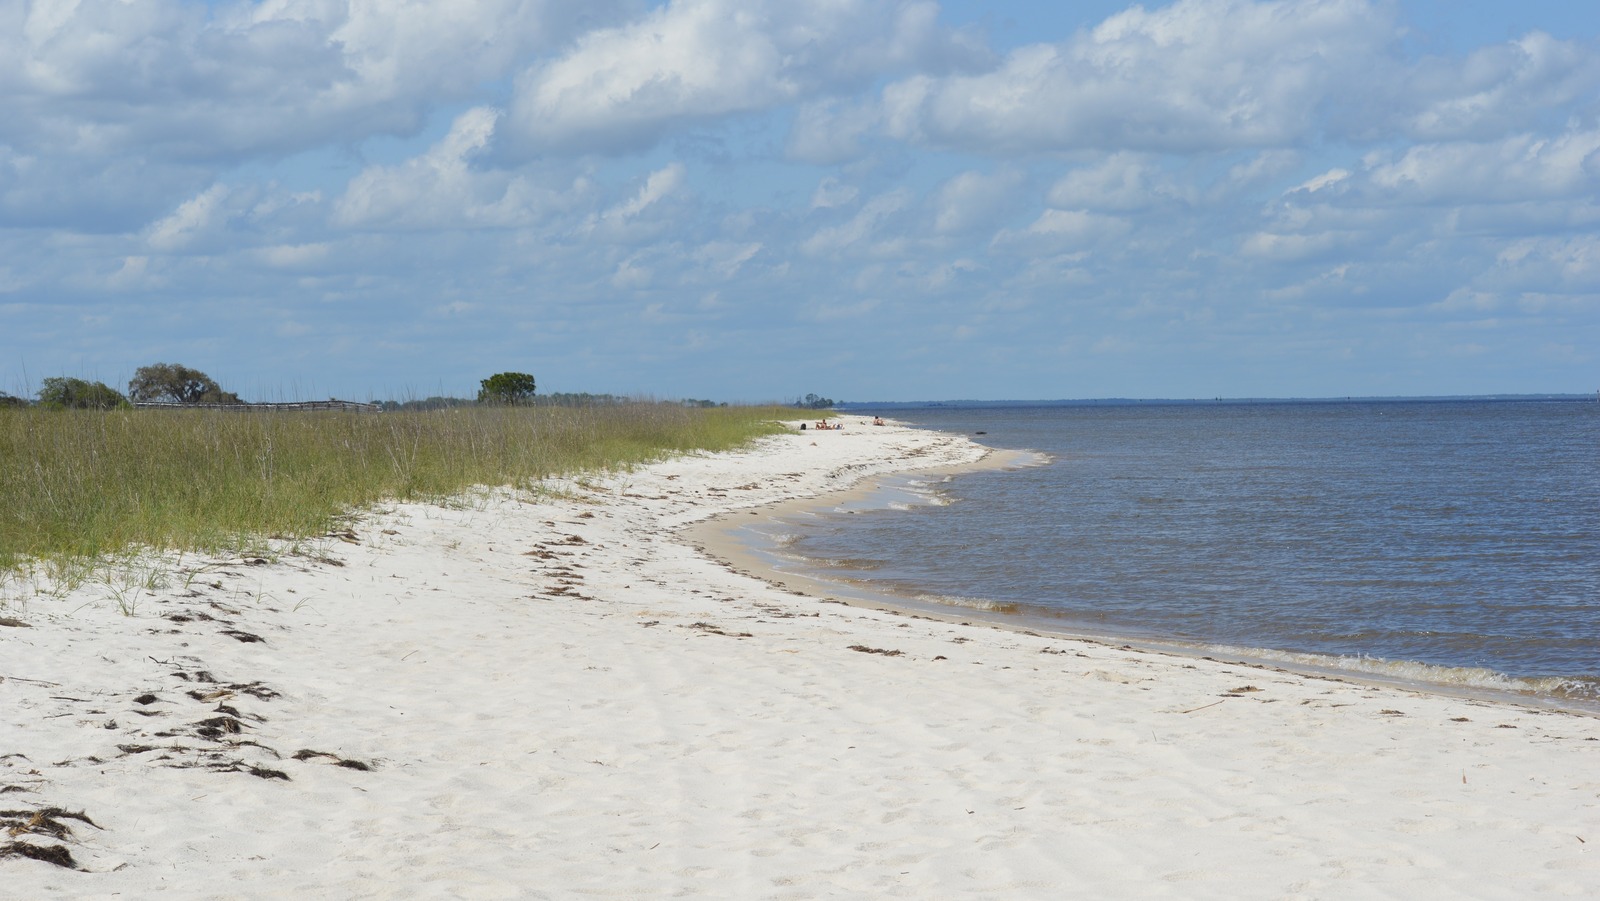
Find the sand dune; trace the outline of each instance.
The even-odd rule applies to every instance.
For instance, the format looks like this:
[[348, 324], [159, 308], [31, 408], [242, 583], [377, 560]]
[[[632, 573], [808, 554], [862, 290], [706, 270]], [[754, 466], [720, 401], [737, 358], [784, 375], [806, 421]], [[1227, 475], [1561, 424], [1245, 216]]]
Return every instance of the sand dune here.
[[348, 533], [284, 549], [276, 559], [168, 563], [162, 588], [130, 589], [139, 572], [57, 596], [12, 597], [0, 636], [0, 844], [58, 860], [0, 859], [0, 897], [361, 898], [810, 897], [1142, 898], [1591, 897], [1600, 892], [1600, 719], [855, 607], [772, 585], [701, 552], [683, 528], [719, 514], [746, 516], [773, 502], [824, 494], [904, 469], [972, 464], [985, 451], [959, 437], [851, 422], [845, 431], [779, 435], [742, 454], [687, 456], [630, 473], [565, 483], [538, 497], [496, 491], [445, 506], [402, 505], [368, 515]]

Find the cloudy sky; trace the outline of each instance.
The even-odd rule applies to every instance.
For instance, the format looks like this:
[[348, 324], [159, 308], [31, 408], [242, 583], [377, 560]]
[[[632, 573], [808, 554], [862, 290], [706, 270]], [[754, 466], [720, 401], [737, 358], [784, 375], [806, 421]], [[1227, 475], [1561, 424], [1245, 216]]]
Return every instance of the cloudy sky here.
[[1600, 16], [1558, 0], [1182, 0], [1172, 3], [875, 0], [262, 0], [0, 0], [0, 390], [30, 394], [46, 376], [75, 375], [123, 386], [137, 366], [160, 361], [196, 366], [248, 399], [378, 398], [475, 393], [479, 379], [502, 369], [535, 373], [541, 389], [763, 402], [816, 393], [849, 400], [1356, 395], [1591, 392], [1600, 381]]

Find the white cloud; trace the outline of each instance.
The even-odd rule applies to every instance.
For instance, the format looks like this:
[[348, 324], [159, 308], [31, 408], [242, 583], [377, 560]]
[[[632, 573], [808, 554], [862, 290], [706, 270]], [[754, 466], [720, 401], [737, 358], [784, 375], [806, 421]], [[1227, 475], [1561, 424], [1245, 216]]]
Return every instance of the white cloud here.
[[956, 234], [985, 226], [1010, 207], [1027, 179], [1025, 173], [1018, 169], [1006, 167], [992, 173], [973, 171], [964, 172], [950, 179], [940, 186], [934, 198], [935, 214], [933, 226], [935, 231], [941, 234]]
[[1600, 82], [1600, 59], [1592, 46], [1557, 40], [1545, 33], [1533, 32], [1512, 41], [1478, 49], [1463, 59], [1430, 59], [1423, 62], [1404, 84], [1407, 94], [1397, 98], [1401, 109], [1414, 109], [1402, 122], [1409, 135], [1426, 140], [1481, 139], [1533, 126], [1554, 109], [1592, 98]]
[[1125, 235], [1132, 227], [1126, 219], [1078, 210], [1045, 209], [1027, 228], [1020, 231], [1008, 229], [997, 234], [992, 243], [995, 248], [1023, 254], [1055, 255], [1097, 246]]
[[881, 124], [878, 104], [858, 101], [848, 103], [833, 98], [800, 105], [796, 112], [786, 146], [788, 157], [799, 161], [821, 165], [836, 164], [859, 158], [865, 153], [864, 143], [869, 134]]
[[1341, 246], [1344, 236], [1329, 232], [1306, 234], [1258, 232], [1247, 236], [1241, 247], [1242, 252], [1249, 256], [1269, 261], [1286, 262], [1319, 259]]
[[1425, 144], [1409, 148], [1395, 160], [1374, 163], [1367, 175], [1371, 188], [1390, 199], [1411, 202], [1494, 202], [1536, 199], [1568, 199], [1591, 194], [1600, 183], [1600, 130], [1569, 131], [1552, 138], [1522, 133], [1491, 142], [1457, 142]]
[[1270, 182], [1293, 170], [1301, 162], [1301, 154], [1293, 150], [1271, 149], [1254, 153], [1246, 161], [1233, 165], [1228, 171], [1224, 184], [1228, 190], [1249, 188], [1261, 183]]
[[1241, 0], [1184, 0], [1152, 11], [1136, 6], [1060, 43], [1031, 45], [1014, 50], [998, 67], [983, 74], [908, 78], [884, 89], [886, 130], [902, 139], [992, 152], [1058, 150], [1085, 148], [1185, 152], [1222, 148], [1284, 146], [1316, 135], [1319, 108], [1354, 86], [1372, 85], [1391, 67], [1385, 53], [1397, 29], [1386, 8], [1360, 0], [1286, 0], [1282, 3]]
[[298, 269], [320, 264], [327, 260], [332, 249], [330, 245], [324, 242], [306, 244], [292, 245], [276, 245], [264, 248], [260, 252], [261, 257], [268, 265], [286, 269]]
[[1550, 291], [1563, 293], [1578, 292], [1585, 294], [1592, 309], [1600, 313], [1600, 234], [1590, 233], [1572, 236], [1528, 238], [1511, 244], [1500, 255], [1494, 268], [1483, 276], [1484, 281], [1502, 288], [1528, 292]]
[[758, 242], [738, 242], [717, 241], [704, 244], [693, 253], [693, 259], [706, 270], [723, 279], [733, 278], [744, 264], [754, 257], [761, 249], [763, 245]]
[[1063, 209], [1084, 209], [1114, 212], [1136, 212], [1180, 200], [1184, 190], [1172, 183], [1171, 179], [1156, 166], [1153, 158], [1145, 154], [1117, 153], [1107, 157], [1097, 164], [1071, 170], [1052, 187], [1048, 195], [1051, 206]]
[[[638, 189], [630, 198], [588, 218], [580, 229], [583, 234], [618, 240], [637, 230], [632, 227], [637, 222], [646, 218], [644, 214], [680, 190], [686, 179], [686, 168], [680, 163], [674, 162], [647, 175]], [[649, 223], [648, 232], [655, 233], [657, 223]]]
[[685, 177], [685, 167], [680, 163], [672, 163], [666, 167], [651, 173], [636, 195], [628, 201], [607, 211], [605, 219], [620, 220], [633, 218], [681, 186]]
[[910, 192], [901, 190], [888, 193], [872, 198], [849, 220], [840, 224], [819, 229], [799, 245], [802, 251], [812, 255], [824, 255], [840, 253], [845, 251], [870, 249], [874, 239], [886, 221], [909, 206], [912, 200]]
[[223, 185], [213, 185], [204, 192], [180, 205], [172, 214], [153, 224], [149, 230], [148, 243], [153, 249], [169, 251], [181, 249], [217, 227], [225, 221], [226, 216], [223, 204], [229, 192]]
[[1348, 180], [1351, 176], [1351, 171], [1341, 168], [1334, 168], [1310, 179], [1291, 189], [1289, 193], [1301, 192], [1314, 193], [1332, 187]]
[[538, 220], [547, 210], [563, 205], [559, 191], [539, 185], [529, 177], [477, 165], [494, 141], [499, 111], [481, 106], [458, 115], [447, 135], [421, 155], [396, 166], [372, 166], [353, 178], [334, 206], [334, 221], [341, 226], [379, 229], [493, 227], [526, 225]]
[[558, 58], [527, 69], [518, 77], [511, 121], [529, 147], [612, 152], [647, 147], [669, 132], [731, 115], [754, 112], [863, 84], [877, 75], [919, 62], [941, 63], [961, 56], [968, 44], [936, 24], [937, 5], [909, 0], [893, 3], [852, 0], [799, 4], [777, 0], [675, 0], [630, 23], [589, 32]]
[[331, 139], [355, 139], [374, 133], [406, 133], [416, 129], [430, 104], [466, 97], [486, 81], [506, 77], [520, 58], [563, 41], [585, 22], [613, 20], [633, 3], [598, 0], [578, 6], [537, 0], [414, 0], [400, 5], [359, 0], [277, 0], [215, 7], [176, 0], [80, 0], [32, 4], [20, 28], [0, 30], [0, 83], [7, 86], [0, 138], [93, 155], [135, 146], [176, 158], [211, 159], [297, 150]]

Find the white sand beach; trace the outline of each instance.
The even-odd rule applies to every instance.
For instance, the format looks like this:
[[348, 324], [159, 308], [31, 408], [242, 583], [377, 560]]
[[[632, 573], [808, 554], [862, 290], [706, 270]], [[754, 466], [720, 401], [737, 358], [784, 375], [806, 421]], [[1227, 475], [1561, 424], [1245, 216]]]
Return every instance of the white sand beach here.
[[576, 481], [539, 496], [497, 491], [446, 506], [406, 503], [364, 516], [347, 532], [261, 558], [132, 565], [69, 593], [29, 595], [12, 585], [0, 639], [0, 847], [65, 848], [77, 868], [16, 855], [0, 859], [0, 898], [1065, 898], [1579, 898], [1600, 896], [1600, 718], [1060, 637], [849, 606], [813, 592], [798, 594], [696, 549], [705, 536], [684, 529], [715, 516], [761, 516], [764, 505], [820, 496], [908, 470], [971, 464], [986, 452], [964, 438], [849, 418], [843, 431], [793, 431], [736, 454], [686, 456], [627, 473]]

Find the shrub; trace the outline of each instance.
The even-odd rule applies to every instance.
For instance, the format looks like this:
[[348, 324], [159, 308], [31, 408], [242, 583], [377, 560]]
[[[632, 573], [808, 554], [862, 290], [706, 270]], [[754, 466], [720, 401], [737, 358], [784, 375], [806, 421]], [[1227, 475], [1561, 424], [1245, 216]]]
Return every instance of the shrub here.
[[112, 409], [128, 407], [129, 403], [123, 395], [101, 382], [90, 382], [82, 379], [67, 377], [45, 378], [38, 395], [40, 404], [50, 409]]

